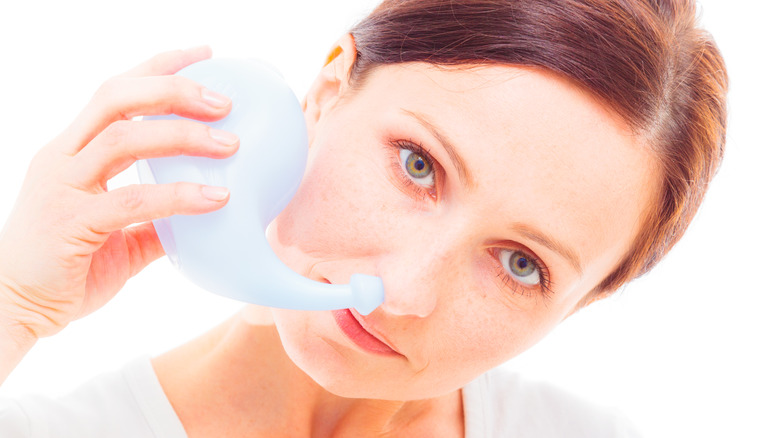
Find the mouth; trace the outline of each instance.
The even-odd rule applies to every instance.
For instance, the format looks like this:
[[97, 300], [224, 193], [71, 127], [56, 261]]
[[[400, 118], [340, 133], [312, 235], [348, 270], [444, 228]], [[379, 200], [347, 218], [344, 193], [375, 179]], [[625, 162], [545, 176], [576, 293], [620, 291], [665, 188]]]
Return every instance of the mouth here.
[[342, 332], [351, 342], [364, 351], [374, 354], [394, 356], [402, 356], [387, 344], [368, 331], [355, 316], [351, 309], [341, 309], [332, 311], [336, 323]]

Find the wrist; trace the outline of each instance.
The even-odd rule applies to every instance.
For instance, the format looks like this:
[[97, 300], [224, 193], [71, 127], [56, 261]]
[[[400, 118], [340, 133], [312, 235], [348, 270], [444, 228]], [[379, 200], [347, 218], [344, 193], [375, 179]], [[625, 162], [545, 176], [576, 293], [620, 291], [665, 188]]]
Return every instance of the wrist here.
[[0, 283], [0, 382], [1, 384], [24, 356], [33, 346], [36, 342], [38, 338], [33, 330], [19, 318], [20, 314], [12, 297], [12, 291]]

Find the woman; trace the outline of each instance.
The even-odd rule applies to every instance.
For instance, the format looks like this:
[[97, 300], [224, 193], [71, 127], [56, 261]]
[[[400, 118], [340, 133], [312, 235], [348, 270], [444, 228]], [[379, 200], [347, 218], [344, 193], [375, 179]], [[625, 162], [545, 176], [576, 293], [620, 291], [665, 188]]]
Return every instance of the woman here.
[[[344, 283], [353, 271], [381, 276], [385, 285], [386, 303], [367, 317], [353, 311], [303, 312], [251, 307], [204, 336], [169, 353], [88, 384], [65, 402], [38, 401], [5, 406], [6, 428], [26, 437], [41, 425], [78, 436], [343, 436], [514, 436], [620, 435], [621, 423], [562, 394], [489, 370], [529, 348], [563, 319], [651, 268], [683, 234], [721, 158], [725, 129], [725, 69], [712, 40], [694, 25], [695, 10], [691, 2], [543, 1], [424, 1], [386, 1], [337, 43], [303, 103], [311, 149], [306, 175], [297, 195], [268, 231], [274, 250], [291, 268], [318, 281]], [[35, 342], [106, 303], [129, 278], [163, 253], [148, 220], [173, 214], [198, 214], [223, 207], [230, 196], [225, 190], [186, 184], [105, 191], [105, 181], [138, 158], [182, 153], [222, 158], [234, 153], [240, 139], [193, 122], [130, 123], [134, 115], [173, 112], [197, 120], [217, 120], [230, 112], [230, 102], [190, 81], [168, 75], [211, 54], [206, 48], [163, 54], [106, 84], [73, 124], [35, 157], [15, 210], [0, 237], [0, 307], [4, 377]]]

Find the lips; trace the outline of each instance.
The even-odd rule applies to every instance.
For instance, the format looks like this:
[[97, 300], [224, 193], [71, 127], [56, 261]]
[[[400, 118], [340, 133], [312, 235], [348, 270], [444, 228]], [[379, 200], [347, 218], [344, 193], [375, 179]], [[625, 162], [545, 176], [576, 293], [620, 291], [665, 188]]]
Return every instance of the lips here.
[[341, 309], [332, 311], [337, 326], [341, 329], [342, 333], [356, 345], [363, 350], [370, 353], [384, 355], [400, 355], [400, 354], [368, 331], [357, 319], [349, 309]]

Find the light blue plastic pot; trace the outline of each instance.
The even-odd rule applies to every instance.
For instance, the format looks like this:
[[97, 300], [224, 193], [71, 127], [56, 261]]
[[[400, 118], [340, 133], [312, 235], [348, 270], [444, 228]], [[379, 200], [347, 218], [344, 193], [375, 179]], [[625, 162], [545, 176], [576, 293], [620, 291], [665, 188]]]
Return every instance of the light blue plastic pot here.
[[[307, 133], [301, 108], [294, 94], [276, 71], [260, 61], [232, 59], [213, 59], [192, 64], [178, 73], [232, 99], [232, 111], [226, 118], [206, 125], [238, 134], [241, 142], [238, 152], [230, 158], [221, 159], [181, 156], [142, 160], [137, 165], [141, 182], [162, 184], [183, 181], [230, 188], [229, 204], [217, 211], [201, 215], [177, 215], [154, 221], [154, 226], [164, 249], [170, 260], [185, 276], [204, 289], [236, 300], [274, 307], [304, 310], [330, 310], [354, 307], [361, 315], [370, 313], [383, 302], [384, 296], [381, 278], [357, 273], [353, 274], [348, 285], [327, 284], [314, 281], [298, 274], [279, 260], [269, 246], [265, 234], [268, 225], [284, 208], [296, 192], [304, 172], [308, 148]], [[178, 119], [173, 115], [149, 117], [144, 119]]]

